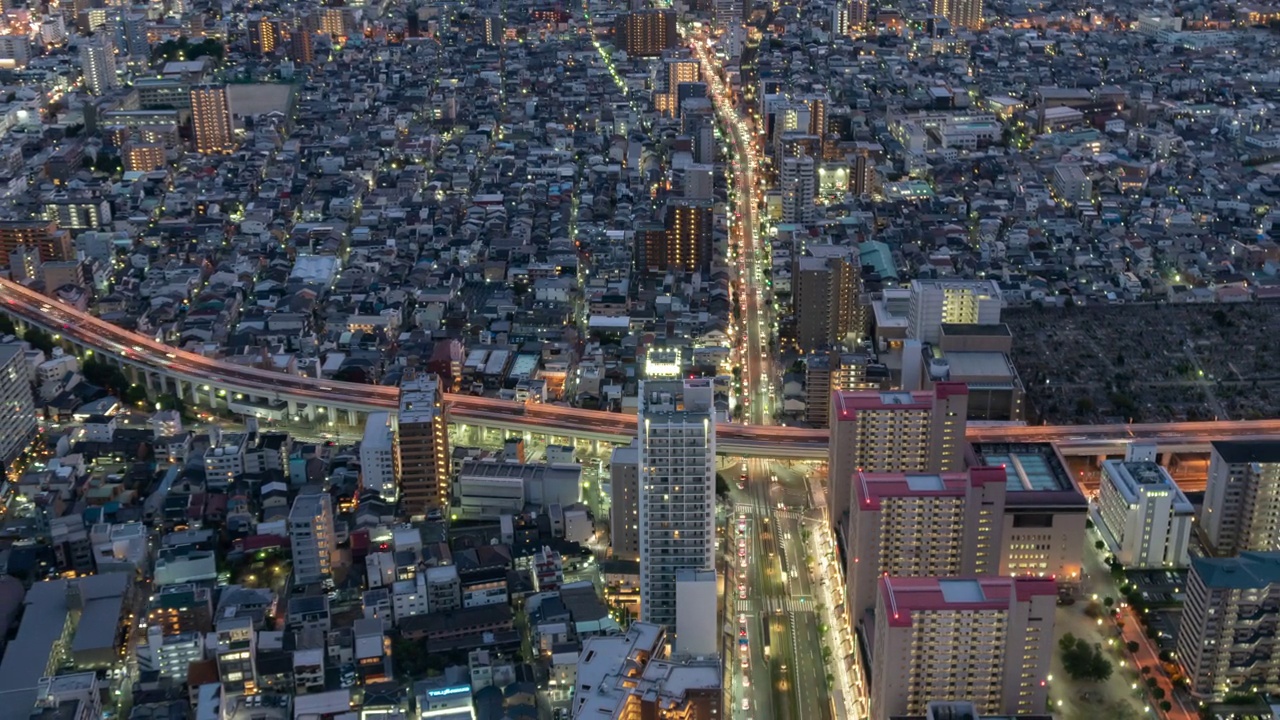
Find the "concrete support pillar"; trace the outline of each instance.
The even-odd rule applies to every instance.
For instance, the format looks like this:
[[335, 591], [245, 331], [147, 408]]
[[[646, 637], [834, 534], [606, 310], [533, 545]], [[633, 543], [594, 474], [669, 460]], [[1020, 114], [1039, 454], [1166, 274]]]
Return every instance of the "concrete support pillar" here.
[[161, 391], [163, 387], [163, 380], [162, 376], [159, 377], [154, 373], [150, 371], [144, 371], [144, 385], [148, 393], [157, 393]]
[[208, 390], [209, 408], [217, 408], [217, 387], [210, 385]]
[[592, 453], [598, 455], [600, 451], [600, 441], [596, 440], [590, 440], [590, 448]]
[[348, 424], [352, 426], [352, 427], [356, 427], [358, 422], [358, 416], [356, 411], [348, 409], [347, 411], [347, 416]]
[[291, 419], [298, 414], [298, 406], [296, 400], [290, 399], [286, 401], [287, 412], [290, 420]]

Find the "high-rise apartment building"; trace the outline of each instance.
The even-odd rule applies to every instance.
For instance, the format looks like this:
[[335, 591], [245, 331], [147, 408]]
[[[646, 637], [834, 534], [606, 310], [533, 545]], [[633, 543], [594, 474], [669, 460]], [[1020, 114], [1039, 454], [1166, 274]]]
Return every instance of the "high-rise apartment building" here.
[[678, 43], [678, 36], [676, 30], [676, 12], [671, 9], [641, 9], [620, 15], [615, 26], [615, 45], [631, 57], [659, 57], [663, 51], [676, 47]]
[[280, 19], [262, 15], [253, 15], [248, 20], [248, 32], [251, 51], [260, 55], [269, 55], [284, 45], [286, 38], [285, 23]]
[[780, 179], [780, 186], [782, 197], [782, 222], [789, 223], [809, 224], [815, 221], [816, 215], [815, 195], [816, 191], [816, 167], [813, 157], [806, 155], [794, 157], [784, 157], [781, 162]]
[[858, 472], [854, 480], [854, 498], [849, 523], [846, 579], [849, 616], [856, 625], [874, 607], [880, 577], [948, 577], [998, 574], [1000, 556], [1000, 533], [1003, 520], [1006, 477], [1002, 468], [976, 468], [969, 471], [931, 474], [877, 473]]
[[882, 388], [882, 382], [888, 378], [888, 370], [885, 366], [872, 363], [868, 355], [861, 353], [832, 352], [810, 354], [805, 360], [805, 420], [814, 427], [826, 427], [830, 417], [829, 407], [832, 391], [876, 390]]
[[977, 30], [983, 27], [983, 0], [932, 0], [932, 15], [946, 18], [953, 29]]
[[296, 63], [306, 65], [314, 62], [313, 38], [311, 31], [301, 24], [295, 24], [289, 34], [289, 59]]
[[849, 616], [856, 627], [875, 606], [876, 579], [886, 574], [897, 577], [1007, 576], [1053, 578], [1064, 594], [1077, 590], [1088, 503], [1073, 483], [1062, 459], [1050, 444], [992, 444], [974, 446], [967, 457], [968, 471], [948, 473], [858, 473], [854, 480], [852, 507], [850, 511], [846, 565]]
[[856, 343], [866, 333], [859, 300], [862, 287], [858, 249], [845, 246], [812, 246], [810, 255], [798, 257], [794, 260], [792, 279], [796, 324], [796, 340], [800, 350], [806, 352], [835, 348]]
[[741, 27], [744, 19], [744, 2], [740, 0], [714, 0], [713, 9], [713, 19], [715, 30], [720, 33], [727, 33]]
[[1054, 649], [1054, 621], [1058, 591], [1051, 579], [994, 577], [966, 578], [881, 578], [878, 586], [875, 629], [870, 670], [870, 705], [872, 717], [881, 720], [900, 715], [923, 716], [930, 701], [971, 700], [981, 712], [990, 714], [1025, 715], [1043, 710], [1047, 699], [1051, 656]]
[[98, 35], [82, 40], [79, 49], [79, 57], [86, 90], [92, 95], [104, 95], [119, 86], [115, 56], [115, 48], [105, 35]]
[[943, 279], [939, 280], [913, 280], [910, 287], [910, 302], [908, 318], [907, 338], [926, 343], [938, 343], [942, 324], [973, 325], [993, 325], [999, 323], [1002, 303], [1002, 294], [995, 280], [967, 280]]
[[28, 365], [22, 344], [0, 345], [0, 462], [6, 465], [17, 457], [36, 435], [37, 421]]
[[1206, 493], [1200, 517], [1200, 526], [1215, 555], [1230, 556], [1246, 551], [1280, 551], [1280, 440], [1258, 441], [1221, 441], [1212, 443]]
[[448, 504], [451, 459], [447, 425], [443, 407], [443, 395], [438, 375], [427, 373], [402, 381], [398, 423], [398, 439], [401, 505], [410, 515], [442, 513]]
[[1230, 558], [1193, 558], [1177, 640], [1177, 658], [1189, 682], [1192, 694], [1204, 698], [1218, 698], [1238, 692], [1280, 692], [1280, 565], [1280, 552], [1245, 552]]
[[164, 167], [167, 162], [167, 149], [163, 143], [134, 142], [128, 142], [122, 148], [121, 152], [124, 169], [131, 172], [150, 172]]
[[952, 472], [964, 469], [967, 387], [962, 383], [939, 383], [932, 392], [836, 391], [832, 393], [830, 416], [828, 519], [839, 535], [843, 535], [845, 520], [850, 508], [852, 483], [856, 472]]
[[709, 268], [713, 252], [713, 205], [712, 201], [684, 198], [673, 198], [666, 203], [663, 226], [645, 229], [637, 233], [640, 267], [650, 272], [665, 272], [669, 270], [701, 271]]
[[228, 153], [234, 150], [237, 144], [234, 134], [232, 113], [227, 86], [207, 84], [190, 87], [191, 116], [195, 152], [207, 154]]
[[325, 493], [300, 495], [296, 497], [288, 517], [289, 532], [293, 561], [293, 584], [300, 585], [324, 581], [332, 578], [333, 555], [336, 551], [336, 540], [331, 497]]
[[613, 557], [617, 559], [635, 561], [640, 558], [639, 521], [638, 503], [639, 499], [639, 446], [634, 440], [628, 447], [615, 447], [611, 454], [610, 465], [611, 506], [610, 513], [610, 538]]
[[1107, 460], [1103, 462], [1098, 501], [1100, 521], [1098, 528], [1117, 560], [1126, 567], [1185, 567], [1189, 561], [1189, 547], [1194, 515], [1194, 507], [1162, 466], [1150, 461]]
[[363, 437], [359, 449], [361, 472], [361, 489], [378, 493], [381, 498], [394, 503], [398, 497], [399, 457], [396, 450], [397, 438], [390, 412], [374, 412], [367, 416]]
[[663, 62], [658, 71], [654, 100], [655, 106], [660, 112], [673, 117], [679, 112], [679, 89], [682, 84], [698, 83], [701, 77], [699, 62], [687, 52], [667, 52], [664, 57]]
[[675, 381], [642, 381], [639, 392], [638, 433], [640, 475], [639, 510], [639, 530], [642, 620], [676, 629], [676, 574], [683, 569], [714, 569], [715, 443], [714, 391], [710, 378]]
[[730, 713], [724, 712], [721, 679], [721, 662], [717, 659], [682, 661], [669, 660], [668, 638], [661, 626], [645, 622], [632, 623], [625, 635], [597, 636], [584, 639], [577, 666], [570, 716], [574, 720], [627, 720], [633, 718], [663, 720], [720, 720]]

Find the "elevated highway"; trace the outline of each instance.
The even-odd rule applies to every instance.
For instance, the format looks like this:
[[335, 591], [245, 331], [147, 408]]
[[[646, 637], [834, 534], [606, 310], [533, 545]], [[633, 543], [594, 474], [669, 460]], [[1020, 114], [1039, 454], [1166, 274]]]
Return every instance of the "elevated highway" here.
[[[131, 332], [9, 281], [0, 279], [0, 310], [22, 325], [39, 327], [54, 334], [57, 339], [119, 363], [156, 392], [173, 392], [186, 401], [250, 413], [251, 403], [279, 406], [290, 417], [316, 422], [356, 424], [365, 413], [398, 409], [398, 388], [310, 378], [254, 368], [181, 350], [142, 334]], [[1055, 442], [1068, 456], [1116, 453], [1135, 440], [1155, 441], [1162, 452], [1205, 452], [1211, 440], [1280, 435], [1280, 418], [1274, 420], [1063, 426], [970, 425], [968, 440], [986, 442]], [[636, 435], [635, 416], [552, 405], [526, 404], [466, 395], [446, 394], [445, 401], [451, 422], [511, 431], [624, 444]], [[825, 459], [827, 452], [826, 430], [780, 426], [721, 423], [717, 429], [717, 451], [728, 455], [785, 459]]]

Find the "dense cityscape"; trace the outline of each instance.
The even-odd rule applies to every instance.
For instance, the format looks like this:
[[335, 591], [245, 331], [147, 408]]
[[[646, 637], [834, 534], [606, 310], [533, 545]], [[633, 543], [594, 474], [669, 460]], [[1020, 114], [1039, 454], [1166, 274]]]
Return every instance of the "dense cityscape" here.
[[1170, 0], [1131, 5], [995, 0], [303, 0], [2, 0], [0, 35], [0, 720], [1267, 720], [1280, 714], [1280, 245], [1270, 236], [1280, 215], [1280, 5]]

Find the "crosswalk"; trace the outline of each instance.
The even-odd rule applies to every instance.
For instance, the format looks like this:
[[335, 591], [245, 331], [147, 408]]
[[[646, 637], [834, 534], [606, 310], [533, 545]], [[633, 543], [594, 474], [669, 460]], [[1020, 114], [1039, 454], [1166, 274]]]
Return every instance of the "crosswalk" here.
[[777, 598], [773, 597], [765, 598], [761, 604], [755, 599], [740, 599], [736, 601], [736, 612], [740, 614], [751, 615], [755, 613], [759, 604], [763, 606], [764, 614], [775, 614], [780, 611], [786, 613], [795, 613], [816, 612], [816, 607], [814, 599], [808, 596], [792, 596], [784, 598]]

